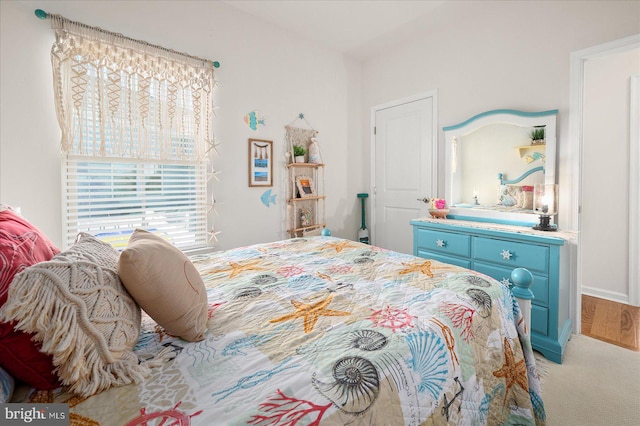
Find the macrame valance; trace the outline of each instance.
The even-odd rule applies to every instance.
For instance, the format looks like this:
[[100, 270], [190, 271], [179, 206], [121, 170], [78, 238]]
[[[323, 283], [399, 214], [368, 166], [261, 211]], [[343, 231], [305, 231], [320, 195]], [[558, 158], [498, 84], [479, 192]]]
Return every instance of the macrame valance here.
[[57, 116], [62, 132], [61, 148], [66, 155], [77, 156], [152, 160], [199, 161], [214, 144], [211, 125], [213, 110], [214, 66], [212, 62], [193, 57], [65, 19], [58, 15], [49, 15], [57, 38], [51, 50]]

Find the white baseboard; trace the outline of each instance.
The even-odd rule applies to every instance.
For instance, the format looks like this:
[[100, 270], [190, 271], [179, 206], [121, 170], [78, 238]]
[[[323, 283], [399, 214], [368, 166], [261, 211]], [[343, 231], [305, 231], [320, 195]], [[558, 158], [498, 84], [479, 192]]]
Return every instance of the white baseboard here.
[[617, 292], [610, 291], [601, 289], [582, 286], [582, 294], [603, 299], [612, 301], [624, 304], [630, 304], [629, 295]]

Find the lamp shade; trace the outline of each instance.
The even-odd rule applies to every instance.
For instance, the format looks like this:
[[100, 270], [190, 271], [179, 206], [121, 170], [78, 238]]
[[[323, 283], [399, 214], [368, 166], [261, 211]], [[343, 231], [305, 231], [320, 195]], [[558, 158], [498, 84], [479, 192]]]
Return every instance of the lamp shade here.
[[534, 210], [538, 215], [552, 216], [557, 214], [558, 206], [558, 184], [534, 184], [534, 190], [533, 203]]

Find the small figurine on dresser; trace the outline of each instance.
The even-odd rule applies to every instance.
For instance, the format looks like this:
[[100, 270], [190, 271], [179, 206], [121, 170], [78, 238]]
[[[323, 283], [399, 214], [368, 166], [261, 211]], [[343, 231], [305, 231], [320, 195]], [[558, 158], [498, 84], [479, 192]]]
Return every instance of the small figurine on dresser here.
[[319, 145], [316, 138], [312, 137], [310, 143], [308, 147], [308, 162], [311, 163], [318, 164], [322, 164], [322, 158], [321, 160]]
[[432, 198], [430, 201], [430, 205], [429, 212], [432, 217], [438, 219], [446, 219], [446, 215], [449, 213], [449, 209], [446, 208], [446, 200], [439, 198]]

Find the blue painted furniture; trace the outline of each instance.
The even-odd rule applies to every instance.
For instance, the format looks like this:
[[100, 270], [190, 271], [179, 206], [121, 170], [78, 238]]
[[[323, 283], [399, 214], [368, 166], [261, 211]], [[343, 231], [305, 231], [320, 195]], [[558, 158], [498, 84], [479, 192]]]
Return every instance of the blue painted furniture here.
[[414, 255], [464, 267], [483, 273], [512, 286], [511, 275], [514, 268], [524, 267], [532, 273], [534, 279], [531, 288], [533, 295], [531, 317], [531, 340], [533, 348], [554, 362], [561, 363], [566, 345], [571, 335], [569, 275], [567, 269], [569, 250], [563, 239], [527, 232], [525, 227], [522, 233], [496, 229], [496, 226], [481, 227], [464, 225], [455, 220], [427, 221], [414, 220], [410, 222], [414, 232]]

